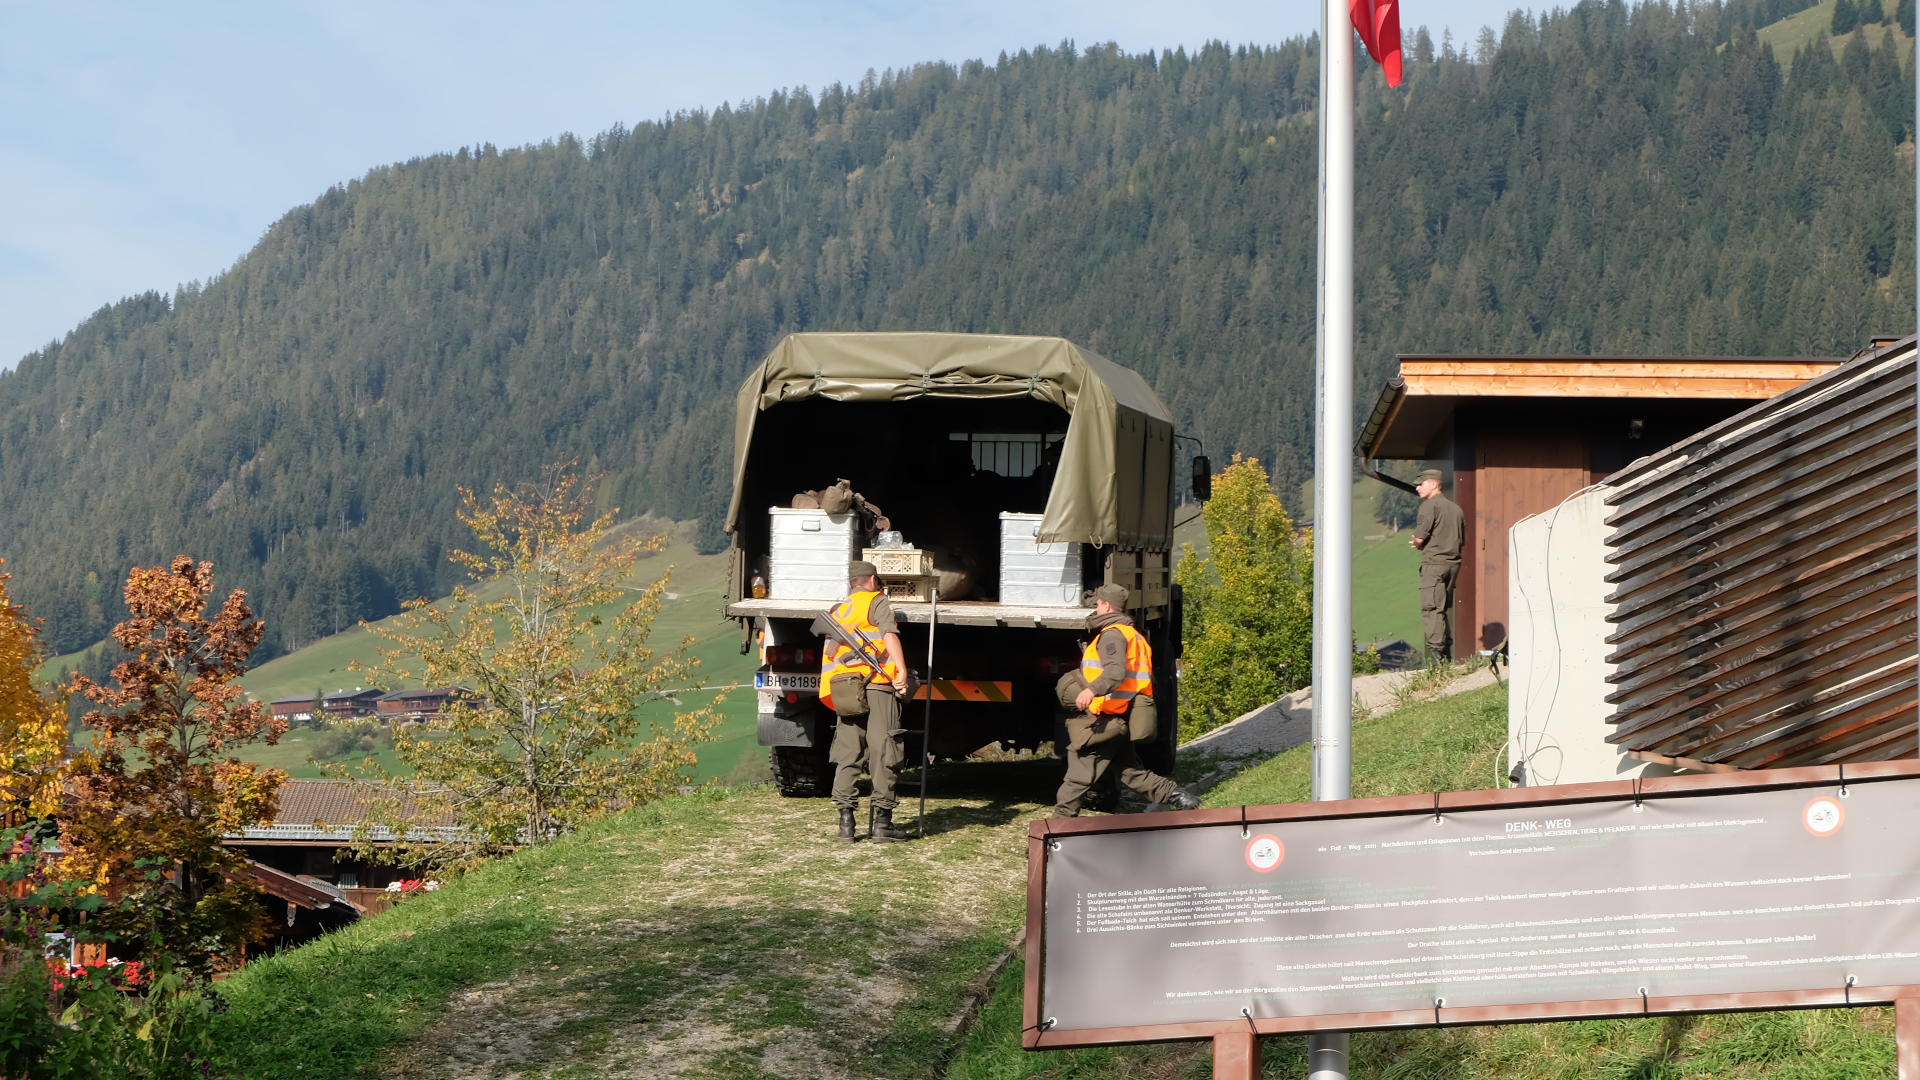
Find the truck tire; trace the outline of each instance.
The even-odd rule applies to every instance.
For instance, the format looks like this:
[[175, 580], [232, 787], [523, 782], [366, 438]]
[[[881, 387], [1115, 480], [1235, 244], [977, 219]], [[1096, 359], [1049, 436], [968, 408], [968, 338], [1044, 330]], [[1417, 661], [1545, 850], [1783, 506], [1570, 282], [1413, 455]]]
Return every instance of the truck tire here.
[[834, 768], [828, 757], [829, 747], [782, 746], [770, 748], [770, 759], [774, 782], [783, 797], [805, 798], [828, 797], [831, 793]]

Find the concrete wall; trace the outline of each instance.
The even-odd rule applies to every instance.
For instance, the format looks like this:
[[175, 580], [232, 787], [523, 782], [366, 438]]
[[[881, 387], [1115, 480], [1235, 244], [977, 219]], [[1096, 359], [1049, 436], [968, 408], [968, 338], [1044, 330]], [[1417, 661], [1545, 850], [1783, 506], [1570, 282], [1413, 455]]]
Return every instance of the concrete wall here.
[[1604, 486], [1578, 491], [1551, 510], [1521, 519], [1510, 527], [1508, 537], [1510, 650], [1508, 771], [1517, 786], [1540, 786], [1624, 779], [1642, 775], [1668, 775], [1674, 770], [1626, 757], [1620, 748], [1604, 741], [1613, 728], [1605, 720], [1614, 710], [1604, 699], [1609, 692], [1606, 636], [1614, 629], [1605, 619], [1611, 608], [1604, 599], [1612, 588], [1603, 578], [1612, 569], [1605, 561]]

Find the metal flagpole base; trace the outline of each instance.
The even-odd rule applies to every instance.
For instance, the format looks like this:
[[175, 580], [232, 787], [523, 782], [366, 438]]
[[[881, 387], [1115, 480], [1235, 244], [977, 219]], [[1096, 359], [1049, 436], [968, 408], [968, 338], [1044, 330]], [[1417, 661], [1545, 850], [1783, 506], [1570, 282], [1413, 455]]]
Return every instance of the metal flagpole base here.
[[1307, 1036], [1308, 1063], [1307, 1080], [1348, 1080], [1350, 1034], [1341, 1032], [1312, 1034]]

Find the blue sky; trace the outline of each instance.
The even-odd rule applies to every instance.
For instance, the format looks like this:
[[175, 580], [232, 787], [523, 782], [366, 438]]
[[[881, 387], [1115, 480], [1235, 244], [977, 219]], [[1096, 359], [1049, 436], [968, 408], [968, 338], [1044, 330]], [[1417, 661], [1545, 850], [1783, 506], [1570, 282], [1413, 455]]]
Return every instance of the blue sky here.
[[[846, 0], [665, 4], [553, 0], [542, 4], [365, 2], [117, 3], [0, 0], [0, 310], [0, 368], [62, 335], [95, 309], [126, 295], [209, 277], [232, 265], [282, 213], [377, 165], [484, 142], [513, 146], [760, 96], [775, 88], [857, 81], [865, 71], [935, 60], [956, 62], [1070, 38], [1083, 45], [1113, 40], [1128, 52], [1225, 42], [1270, 44], [1317, 29], [1318, 7], [1312, 3], [954, 0], [935, 5]], [[1501, 25], [1511, 0], [1408, 1], [1405, 26], [1452, 27], [1457, 41], [1470, 42], [1481, 25]]]

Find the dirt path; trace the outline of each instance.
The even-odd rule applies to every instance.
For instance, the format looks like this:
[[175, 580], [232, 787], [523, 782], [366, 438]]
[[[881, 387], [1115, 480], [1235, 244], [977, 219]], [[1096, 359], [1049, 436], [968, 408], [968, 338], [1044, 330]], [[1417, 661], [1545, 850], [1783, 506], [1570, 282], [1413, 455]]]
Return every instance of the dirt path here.
[[670, 802], [651, 825], [640, 823], [578, 845], [568, 865], [554, 865], [528, 887], [548, 895], [560, 929], [522, 954], [511, 977], [456, 994], [445, 1013], [381, 1066], [380, 1075], [422, 1078], [769, 1076], [798, 1079], [930, 1076], [954, 1040], [950, 1023], [978, 972], [1004, 950], [1021, 918], [1025, 822], [1045, 810], [1030, 800], [1050, 761], [952, 767], [962, 798], [934, 801], [925, 842], [843, 844], [832, 837], [833, 809], [825, 800], [784, 800], [764, 788]]

